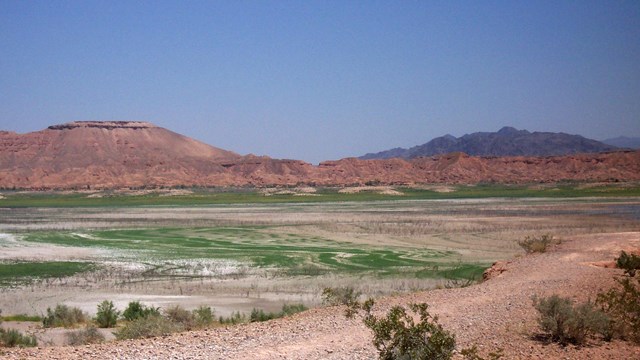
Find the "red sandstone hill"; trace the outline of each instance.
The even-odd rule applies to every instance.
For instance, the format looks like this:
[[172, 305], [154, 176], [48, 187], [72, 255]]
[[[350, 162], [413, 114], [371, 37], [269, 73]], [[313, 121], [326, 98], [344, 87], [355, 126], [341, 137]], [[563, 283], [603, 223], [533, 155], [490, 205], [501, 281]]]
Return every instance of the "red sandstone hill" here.
[[350, 185], [374, 182], [385, 184], [462, 183], [494, 182], [505, 183], [553, 182], [564, 180], [591, 181], [640, 181], [640, 151], [630, 151], [546, 157], [477, 157], [459, 153], [411, 159], [364, 160], [353, 158], [324, 162], [317, 166], [298, 160], [281, 160], [250, 155], [245, 156], [213, 147], [146, 122], [114, 122], [76, 122], [53, 126], [41, 131], [24, 134], [0, 131], [0, 188], [29, 188], [33, 189], [114, 188], [148, 186], [254, 186], [307, 184], [328, 185]]

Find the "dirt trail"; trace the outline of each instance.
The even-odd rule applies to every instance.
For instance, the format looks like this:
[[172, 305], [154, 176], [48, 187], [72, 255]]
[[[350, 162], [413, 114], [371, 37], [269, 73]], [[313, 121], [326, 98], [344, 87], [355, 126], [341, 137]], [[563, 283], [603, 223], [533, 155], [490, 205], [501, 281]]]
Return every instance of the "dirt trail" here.
[[[571, 297], [578, 301], [594, 299], [596, 293], [614, 285], [613, 277], [621, 275], [621, 270], [594, 266], [593, 263], [611, 260], [623, 249], [640, 249], [640, 232], [576, 236], [567, 238], [551, 252], [520, 257], [507, 264], [507, 271], [481, 284], [465, 288], [436, 290], [381, 299], [377, 303], [377, 308], [383, 311], [393, 305], [414, 302], [428, 302], [432, 313], [438, 315], [444, 327], [456, 334], [458, 349], [477, 344], [482, 353], [499, 348], [504, 349], [505, 359], [640, 359], [640, 346], [618, 341], [609, 342], [593, 341], [581, 348], [544, 344], [532, 339], [537, 329], [531, 297], [558, 294]], [[5, 350], [3, 356], [9, 359], [36, 358], [45, 359], [371, 359], [376, 357], [369, 332], [358, 320], [346, 320], [340, 307], [314, 309], [288, 318], [239, 326], [183, 333], [161, 338], [129, 341], [78, 347], [69, 347]]]

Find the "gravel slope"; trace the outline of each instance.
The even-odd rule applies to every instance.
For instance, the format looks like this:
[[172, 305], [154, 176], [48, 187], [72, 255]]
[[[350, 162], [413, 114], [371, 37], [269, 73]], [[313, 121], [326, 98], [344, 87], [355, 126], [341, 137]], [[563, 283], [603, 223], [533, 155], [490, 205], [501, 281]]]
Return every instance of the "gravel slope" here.
[[[614, 277], [622, 274], [621, 270], [595, 266], [596, 262], [610, 261], [622, 250], [640, 249], [640, 232], [578, 236], [566, 239], [551, 252], [520, 257], [506, 264], [506, 271], [481, 284], [465, 288], [436, 290], [381, 299], [377, 303], [377, 308], [383, 311], [393, 305], [414, 302], [428, 302], [432, 313], [438, 315], [445, 328], [455, 333], [459, 349], [476, 343], [482, 353], [499, 348], [504, 349], [504, 359], [640, 359], [640, 346], [618, 341], [604, 342], [595, 340], [580, 348], [542, 343], [532, 339], [537, 330], [536, 315], [531, 299], [532, 295], [547, 296], [555, 293], [582, 301], [595, 298], [596, 293], [612, 286]], [[340, 307], [331, 307], [311, 310], [288, 318], [261, 323], [183, 333], [161, 338], [129, 341], [78, 347], [60, 347], [28, 349], [6, 349], [2, 357], [9, 359], [272, 359], [372, 359], [376, 357], [369, 331], [357, 320], [345, 320]]]

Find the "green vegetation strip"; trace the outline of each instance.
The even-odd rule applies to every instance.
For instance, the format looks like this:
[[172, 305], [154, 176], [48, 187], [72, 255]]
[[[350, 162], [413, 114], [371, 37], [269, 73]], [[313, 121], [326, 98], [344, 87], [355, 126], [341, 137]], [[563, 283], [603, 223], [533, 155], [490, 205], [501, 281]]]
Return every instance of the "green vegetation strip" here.
[[37, 279], [54, 278], [59, 278], [71, 276], [80, 273], [92, 270], [95, 266], [91, 263], [81, 262], [17, 262], [13, 263], [0, 263], [0, 286], [9, 286], [27, 283]]
[[14, 315], [4, 316], [0, 317], [3, 321], [25, 322], [41, 322], [43, 318], [37, 315], [17, 314], [19, 315]]
[[[419, 248], [391, 248], [364, 246], [360, 247], [317, 237], [303, 238], [295, 234], [270, 232], [268, 227], [248, 227], [223, 227], [190, 229], [170, 228], [96, 231], [84, 234], [64, 232], [33, 232], [23, 237], [27, 241], [60, 245], [100, 248], [117, 251], [124, 251], [136, 261], [153, 263], [158, 261], [179, 260], [194, 264], [205, 259], [230, 260], [254, 266], [276, 269], [282, 276], [307, 275], [319, 275], [327, 273], [373, 273], [383, 276], [409, 273], [418, 277], [466, 278], [475, 276], [489, 264], [457, 264], [457, 253], [450, 251], [441, 251]], [[165, 265], [153, 273], [170, 273], [178, 268]]]
[[192, 189], [194, 194], [173, 196], [164, 196], [158, 192], [144, 195], [128, 195], [120, 193], [106, 193], [101, 197], [88, 197], [87, 193], [64, 194], [52, 192], [19, 192], [7, 191], [3, 192], [4, 199], [0, 199], [0, 206], [5, 207], [91, 207], [134, 206], [193, 206], [231, 204], [292, 203], [338, 202], [349, 201], [369, 201], [427, 199], [454, 199], [504, 197], [508, 198], [541, 197], [559, 198], [564, 197], [617, 197], [640, 196], [640, 185], [607, 185], [587, 187], [574, 183], [569, 183], [539, 188], [529, 185], [497, 185], [493, 184], [469, 186], [455, 186], [451, 192], [438, 192], [425, 189], [407, 188], [397, 188], [403, 195], [386, 195], [370, 191], [365, 191], [358, 193], [339, 193], [337, 188], [320, 188], [314, 196], [301, 196], [289, 194], [265, 196], [255, 189]]

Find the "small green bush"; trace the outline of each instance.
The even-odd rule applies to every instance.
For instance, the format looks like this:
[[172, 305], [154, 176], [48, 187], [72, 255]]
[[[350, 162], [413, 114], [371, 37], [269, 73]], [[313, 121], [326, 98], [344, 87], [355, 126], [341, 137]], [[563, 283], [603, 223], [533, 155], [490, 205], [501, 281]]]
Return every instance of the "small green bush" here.
[[308, 310], [308, 308], [303, 304], [301, 303], [297, 303], [299, 304], [284, 304], [282, 307], [281, 313], [281, 317], [285, 317], [288, 316]]
[[578, 345], [583, 344], [589, 335], [601, 334], [607, 338], [610, 331], [610, 319], [604, 312], [596, 308], [593, 304], [589, 302], [574, 306], [573, 301], [568, 298], [562, 298], [556, 295], [546, 298], [534, 298], [534, 305], [539, 314], [538, 322], [544, 332], [550, 336], [551, 340], [563, 344], [572, 343]]
[[374, 303], [373, 299], [368, 299], [361, 307], [365, 312], [363, 322], [372, 331], [374, 336], [373, 343], [378, 351], [380, 360], [409, 359], [432, 359], [443, 360], [451, 358], [455, 345], [455, 336], [443, 328], [437, 321], [437, 317], [431, 315], [428, 311], [428, 305], [424, 303], [418, 304], [410, 304], [409, 309], [419, 316], [419, 321], [415, 323], [413, 314], [408, 313], [404, 307], [398, 306], [393, 306], [384, 317], [377, 317], [372, 314], [372, 310]]
[[119, 316], [119, 312], [111, 301], [105, 300], [97, 306], [97, 311], [95, 320], [97, 324], [100, 328], [109, 328], [113, 327], [117, 324], [117, 320]]
[[637, 270], [640, 270], [640, 256], [633, 254], [626, 253], [625, 251], [621, 251], [620, 256], [616, 260], [616, 266], [621, 269], [624, 269], [626, 274], [632, 277], [636, 276], [635, 275]]
[[152, 315], [159, 315], [160, 313], [159, 308], [149, 307], [142, 304], [138, 301], [133, 301], [128, 304], [127, 308], [123, 311], [122, 315], [124, 319], [128, 321], [132, 321], [139, 318], [146, 317]]
[[6, 329], [0, 328], [0, 344], [5, 347], [33, 347], [37, 346], [37, 341], [34, 335], [25, 335], [17, 330], [13, 329]]
[[52, 311], [51, 308], [47, 308], [47, 315], [43, 318], [42, 323], [45, 328], [56, 327], [71, 327], [77, 324], [86, 322], [88, 316], [77, 307], [69, 307], [63, 304], [58, 304]]
[[611, 289], [607, 292], [598, 294], [596, 302], [602, 309], [612, 320], [611, 326], [612, 336], [616, 336], [624, 339], [628, 339], [640, 344], [640, 279], [634, 282], [629, 277], [618, 280], [620, 287]]
[[276, 314], [272, 312], [268, 313], [266, 313], [263, 311], [265, 310], [253, 308], [250, 314], [249, 321], [252, 322], [261, 322], [270, 320], [276, 318]]
[[213, 323], [214, 319], [214, 311], [208, 306], [201, 306], [193, 311], [193, 315], [197, 326], [202, 327], [208, 326]]
[[74, 346], [91, 344], [104, 342], [105, 338], [103, 334], [99, 332], [97, 328], [93, 326], [87, 326], [86, 328], [69, 332], [66, 335], [67, 340], [67, 344]]
[[552, 235], [548, 234], [544, 234], [538, 237], [534, 236], [526, 236], [524, 240], [518, 241], [518, 245], [519, 245], [528, 253], [542, 253], [546, 252], [549, 246], [553, 244], [559, 244], [559, 241], [555, 241]]
[[303, 304], [284, 304], [281, 311], [277, 313], [272, 312], [266, 313], [262, 309], [258, 309], [254, 308], [250, 315], [249, 322], [261, 322], [292, 315], [309, 309]]
[[167, 319], [183, 328], [183, 329], [188, 330], [192, 329], [195, 325], [195, 321], [193, 313], [185, 309], [178, 305], [166, 308], [164, 312]]
[[118, 340], [129, 339], [148, 338], [166, 335], [183, 330], [179, 325], [160, 315], [152, 315], [147, 317], [142, 317], [128, 323], [114, 334]]
[[222, 324], [231, 324], [233, 325], [246, 322], [247, 320], [246, 315], [243, 313], [237, 312], [233, 312], [230, 316], [225, 318], [225, 317], [220, 316], [219, 319], [219, 323]]

